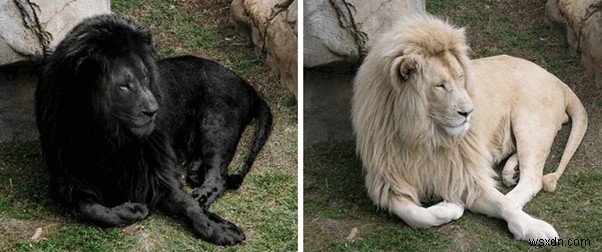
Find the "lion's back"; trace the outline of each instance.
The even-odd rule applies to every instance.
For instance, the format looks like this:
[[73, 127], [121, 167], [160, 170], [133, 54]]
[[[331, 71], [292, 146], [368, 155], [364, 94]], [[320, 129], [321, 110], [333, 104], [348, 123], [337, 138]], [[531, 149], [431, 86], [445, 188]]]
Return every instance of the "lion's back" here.
[[158, 63], [161, 74], [163, 91], [166, 99], [164, 119], [161, 127], [173, 138], [173, 144], [179, 152], [188, 149], [189, 137], [200, 134], [191, 132], [196, 130], [199, 122], [203, 123], [203, 118], [212, 118], [211, 114], [216, 115], [226, 121], [225, 123], [238, 130], [251, 122], [255, 116], [256, 111], [254, 107], [260, 98], [257, 92], [243, 79], [231, 70], [213, 61], [193, 56], [181, 56], [160, 60]]
[[474, 78], [475, 98], [476, 106], [482, 109], [474, 119], [495, 120], [499, 117], [531, 108], [536, 108], [545, 107], [551, 111], [563, 111], [566, 104], [566, 98], [565, 93], [569, 88], [563, 82], [543, 68], [532, 62], [524, 59], [503, 55], [472, 60], [471, 65]]

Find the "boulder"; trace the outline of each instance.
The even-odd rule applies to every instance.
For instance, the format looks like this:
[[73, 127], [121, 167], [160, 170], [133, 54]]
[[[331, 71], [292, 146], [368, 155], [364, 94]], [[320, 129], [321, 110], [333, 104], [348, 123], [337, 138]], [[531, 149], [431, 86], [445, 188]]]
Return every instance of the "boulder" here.
[[1, 1], [0, 6], [0, 20], [2, 20], [3, 27], [0, 31], [0, 66], [5, 65], [42, 60], [45, 56], [51, 54], [58, 44], [71, 29], [83, 19], [98, 14], [110, 13], [110, 0], [55, 0], [51, 1], [43, 0], [15, 0], [13, 1]]
[[371, 47], [372, 39], [390, 28], [392, 24], [405, 15], [425, 12], [425, 0], [376, 0], [372, 1], [356, 0], [306, 0], [304, 4], [304, 68], [311, 68], [323, 66], [356, 65]]
[[38, 138], [38, 133], [35, 121], [33, 105], [34, 92], [37, 82], [37, 77], [31, 73], [34, 69], [29, 69], [25, 71], [10, 66], [0, 69], [0, 143], [17, 140], [24, 141], [34, 140]]
[[0, 142], [18, 140], [25, 141], [37, 139], [37, 130], [33, 110], [33, 96], [37, 80], [37, 64], [30, 64], [41, 61], [53, 52], [58, 44], [71, 29], [83, 19], [94, 15], [110, 13], [110, 0], [9, 0], [0, 2], [0, 18], [2, 25], [0, 32], [0, 77]]
[[352, 96], [353, 78], [356, 70], [366, 53], [371, 49], [374, 38], [379, 36], [401, 18], [405, 16], [425, 13], [425, 0], [375, 0], [371, 1], [355, 0], [305, 0], [304, 5], [304, 38], [303, 42], [304, 68], [304, 147], [308, 147], [314, 144], [325, 142], [353, 140], [352, 126], [350, 120], [350, 100]]
[[230, 19], [237, 29], [249, 37], [253, 43], [256, 54], [265, 55], [267, 64], [279, 75], [280, 83], [296, 94], [297, 88], [297, 0], [234, 0], [231, 4], [231, 12]]
[[548, 0], [545, 7], [546, 13], [546, 19], [555, 32], [565, 33], [571, 52], [579, 54], [581, 58], [581, 64], [585, 67], [587, 71], [593, 75], [596, 83], [600, 87], [602, 87], [602, 46], [602, 11], [602, 0]]

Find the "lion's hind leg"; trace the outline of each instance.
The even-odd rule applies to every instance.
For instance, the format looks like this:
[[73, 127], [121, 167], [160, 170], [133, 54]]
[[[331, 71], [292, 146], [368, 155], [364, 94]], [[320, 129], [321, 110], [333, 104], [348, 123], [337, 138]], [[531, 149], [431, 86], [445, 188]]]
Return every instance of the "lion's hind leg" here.
[[407, 198], [394, 196], [395, 198], [389, 208], [391, 212], [399, 217], [410, 226], [421, 228], [427, 228], [441, 225], [456, 220], [462, 216], [465, 208], [462, 205], [446, 202], [445, 201], [426, 208], [419, 205]]
[[192, 195], [201, 207], [208, 208], [215, 200], [221, 196], [226, 189], [227, 164], [224, 164], [220, 154], [212, 154], [207, 160], [203, 161], [201, 166], [199, 169], [203, 174], [204, 179], [201, 185], [193, 190]]
[[[517, 119], [513, 121], [513, 131], [516, 141], [516, 154], [520, 167], [519, 172], [520, 176], [518, 183], [506, 196], [519, 207], [521, 208], [534, 197], [539, 193], [543, 186], [543, 181], [542, 181], [544, 166], [551, 149], [557, 130], [561, 127], [545, 127], [537, 123], [543, 124], [549, 123], [544, 115], [537, 117], [533, 112], [530, 117], [516, 117]], [[522, 118], [529, 118], [528, 122], [523, 120], [521, 124]], [[548, 119], [553, 122], [558, 122], [559, 120]]]
[[194, 163], [200, 166], [196, 168], [198, 173], [198, 177], [204, 180], [198, 182], [202, 183], [192, 193], [193, 197], [198, 201], [201, 207], [208, 208], [210, 204], [220, 197], [227, 188], [228, 168], [234, 156], [242, 131], [240, 125], [236, 123], [236, 115], [220, 111], [206, 111], [204, 116], [200, 121], [199, 133], [195, 145], [200, 145], [200, 155], [197, 157], [193, 157]]

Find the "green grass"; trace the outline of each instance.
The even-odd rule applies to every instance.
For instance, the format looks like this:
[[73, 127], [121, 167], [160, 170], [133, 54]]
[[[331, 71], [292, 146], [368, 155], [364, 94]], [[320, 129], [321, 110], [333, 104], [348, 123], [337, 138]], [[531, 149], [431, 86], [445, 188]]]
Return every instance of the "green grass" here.
[[[322, 144], [311, 147], [305, 151], [304, 186], [304, 207], [306, 214], [304, 234], [305, 238], [304, 245], [307, 251], [405, 251], [440, 250], [452, 251], [462, 248], [466, 250], [501, 251], [530, 250], [531, 246], [525, 242], [515, 240], [508, 231], [504, 221], [465, 211], [463, 218], [437, 228], [427, 229], [416, 229], [408, 226], [399, 219], [375, 208], [368, 198], [364, 187], [360, 161], [355, 157], [353, 141], [346, 143]], [[602, 222], [599, 218], [602, 214], [602, 197], [599, 188], [602, 183], [602, 176], [599, 171], [582, 171], [563, 175], [557, 192], [551, 193], [542, 192], [524, 208], [527, 213], [545, 220], [553, 224], [563, 239], [576, 238], [591, 239], [591, 246], [585, 249], [595, 250], [602, 248]], [[359, 229], [359, 240], [345, 240], [353, 226]]]
[[[602, 251], [602, 166], [602, 149], [599, 144], [602, 137], [602, 108], [597, 88], [590, 77], [585, 74], [576, 56], [570, 54], [566, 42], [548, 31], [543, 22], [543, 10], [546, 0], [428, 0], [427, 11], [466, 28], [468, 42], [472, 49], [471, 58], [475, 58], [506, 54], [531, 60], [556, 75], [574, 90], [588, 110], [590, 125], [582, 144], [559, 181], [555, 193], [541, 192], [525, 206], [524, 210], [533, 216], [551, 223], [565, 242], [570, 238], [589, 239], [590, 243], [585, 247], [562, 247], [562, 251]], [[369, 199], [365, 190], [361, 163], [355, 154], [354, 142], [316, 144], [304, 150], [304, 248], [308, 251], [475, 251], [523, 251], [538, 250], [525, 242], [515, 240], [507, 228], [506, 222], [466, 211], [459, 220], [434, 228], [424, 230], [410, 227], [400, 219], [376, 208]], [[546, 164], [545, 172], [555, 170], [567, 139], [570, 124], [566, 124], [559, 133]], [[358, 228], [358, 235], [352, 239], [347, 238], [353, 228]], [[506, 193], [509, 189], [502, 186], [501, 191]], [[552, 248], [539, 248], [548, 251]]]
[[[48, 198], [47, 187], [48, 181], [38, 141], [0, 143], [0, 251], [297, 251], [297, 105], [293, 94], [278, 83], [277, 78], [264, 63], [263, 59], [255, 54], [247, 39], [237, 34], [227, 23], [229, 1], [211, 0], [188, 1], [166, 0], [120, 0], [111, 2], [113, 12], [127, 16], [148, 27], [153, 34], [153, 40], [161, 57], [190, 54], [214, 60], [233, 70], [251, 83], [264, 97], [271, 106], [274, 119], [272, 134], [240, 189], [233, 192], [227, 192], [211, 206], [211, 211], [237, 224], [247, 236], [245, 244], [234, 247], [219, 247], [198, 239], [182, 221], [154, 211], [149, 218], [130, 226], [122, 228], [100, 228], [89, 225], [80, 217]], [[254, 126], [250, 126], [244, 134], [231, 166], [231, 171], [237, 171], [242, 164], [250, 142]], [[43, 230], [41, 237], [36, 240], [30, 240], [37, 227]]]
[[[0, 145], [0, 213], [0, 249], [28, 251], [119, 251], [130, 250], [137, 251], [141, 248], [150, 247], [152, 251], [169, 250], [214, 250], [218, 247], [200, 240], [179, 220], [165, 216], [160, 213], [154, 213], [148, 218], [127, 228], [111, 228], [103, 229], [86, 224], [82, 219], [47, 198], [47, 180], [37, 143], [9, 142]], [[211, 206], [211, 210], [240, 225], [247, 236], [247, 243], [236, 249], [247, 251], [265, 250], [292, 251], [296, 250], [296, 233], [297, 193], [295, 175], [287, 172], [265, 170], [250, 174], [239, 191], [227, 193]], [[42, 239], [34, 241], [29, 240], [37, 227], [43, 228], [45, 234]]]
[[[240, 75], [247, 75], [256, 72], [256, 65], [262, 62], [262, 59], [257, 57], [247, 46], [232, 46], [231, 42], [231, 38], [224, 38], [225, 33], [228, 29], [227, 24], [223, 22], [212, 24], [224, 17], [217, 17], [212, 11], [198, 10], [191, 10], [179, 8], [179, 1], [169, 0], [154, 1], [150, 0], [130, 0], [126, 1], [117, 1], [113, 3], [113, 9], [116, 13], [120, 13], [134, 18], [142, 24], [150, 27], [159, 26], [162, 33], [156, 34], [160, 40], [167, 36], [181, 44], [177, 48], [160, 46], [160, 54], [165, 57], [179, 55], [184, 53], [193, 54], [200, 51], [211, 51], [210, 55], [212, 59], [225, 63]], [[220, 1], [211, 1], [215, 4], [225, 5]], [[204, 25], [202, 21], [206, 21], [212, 25]], [[231, 54], [234, 49], [237, 53]], [[240, 54], [245, 54], [242, 58]], [[142, 13], [137, 15], [133, 13]]]

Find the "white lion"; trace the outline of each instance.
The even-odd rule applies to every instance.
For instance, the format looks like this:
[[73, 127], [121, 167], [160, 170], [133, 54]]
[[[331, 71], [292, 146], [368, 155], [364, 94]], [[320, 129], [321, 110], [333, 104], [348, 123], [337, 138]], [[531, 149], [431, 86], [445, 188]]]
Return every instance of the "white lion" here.
[[[587, 127], [587, 113], [578, 98], [562, 81], [532, 62], [504, 55], [469, 61], [463, 30], [431, 16], [412, 17], [394, 27], [377, 41], [358, 71], [354, 84], [354, 93], [352, 101], [352, 120], [357, 142], [357, 151], [362, 160], [366, 174], [366, 186], [370, 197], [378, 207], [386, 209], [414, 227], [429, 227], [441, 225], [461, 217], [465, 207], [471, 211], [506, 220], [516, 239], [557, 238], [558, 234], [550, 224], [526, 214], [521, 208], [543, 188], [548, 191], [554, 191], [558, 179], [583, 138]], [[558, 168], [554, 173], [543, 176], [543, 168], [556, 134], [569, 117], [572, 121], [572, 129]], [[507, 159], [501, 178], [508, 185], [515, 185], [518, 171], [521, 178], [515, 188], [505, 196], [497, 190], [493, 165]], [[442, 201], [430, 207], [422, 207], [421, 202], [433, 200]]]

